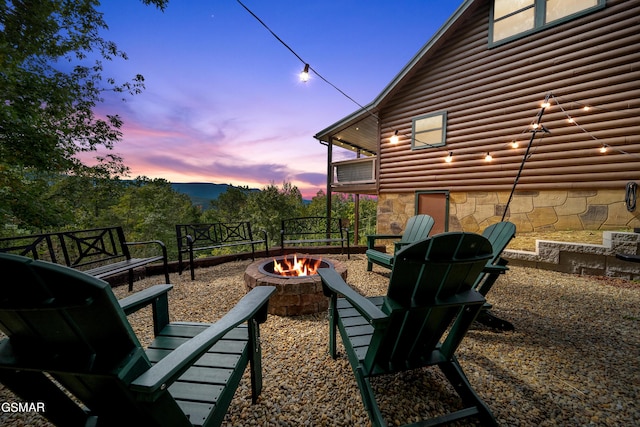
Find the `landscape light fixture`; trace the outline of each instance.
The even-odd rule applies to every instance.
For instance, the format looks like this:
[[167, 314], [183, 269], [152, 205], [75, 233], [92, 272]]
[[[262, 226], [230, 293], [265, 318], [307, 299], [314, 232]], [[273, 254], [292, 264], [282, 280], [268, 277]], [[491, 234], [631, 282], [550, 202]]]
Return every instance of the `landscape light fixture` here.
[[390, 138], [390, 142], [393, 144], [397, 144], [399, 142], [398, 131], [399, 130], [395, 130], [394, 135], [393, 134]]
[[310, 78], [309, 71], [309, 64], [305, 64], [304, 69], [300, 74], [299, 77], [302, 82], [308, 82]]

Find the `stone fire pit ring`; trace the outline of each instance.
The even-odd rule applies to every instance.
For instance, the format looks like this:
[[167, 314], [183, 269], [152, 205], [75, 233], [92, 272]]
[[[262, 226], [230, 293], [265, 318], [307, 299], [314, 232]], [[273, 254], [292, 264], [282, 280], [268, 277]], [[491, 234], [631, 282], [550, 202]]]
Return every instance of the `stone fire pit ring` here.
[[[328, 310], [329, 300], [323, 295], [320, 276], [316, 274], [307, 276], [283, 276], [273, 273], [273, 261], [283, 262], [284, 258], [293, 259], [294, 254], [258, 260], [249, 265], [245, 271], [244, 276], [245, 284], [248, 292], [257, 286], [276, 286], [276, 292], [271, 296], [268, 306], [268, 313], [281, 316], [292, 316], [316, 313]], [[321, 268], [333, 268], [345, 281], [347, 277], [347, 266], [336, 260], [308, 254], [295, 254], [298, 259], [303, 258], [315, 260], [321, 260]]]

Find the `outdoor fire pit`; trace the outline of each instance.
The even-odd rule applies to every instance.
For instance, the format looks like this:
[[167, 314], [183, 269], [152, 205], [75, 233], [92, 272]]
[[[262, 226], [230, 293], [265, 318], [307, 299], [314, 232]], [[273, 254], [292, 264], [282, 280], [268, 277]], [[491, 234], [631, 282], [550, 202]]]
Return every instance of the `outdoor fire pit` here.
[[328, 309], [328, 298], [323, 295], [321, 279], [315, 271], [319, 268], [334, 268], [346, 281], [347, 269], [345, 265], [338, 261], [309, 255], [295, 254], [257, 261], [249, 265], [245, 271], [244, 280], [248, 291], [257, 286], [275, 286], [278, 290], [270, 297], [268, 313], [283, 316], [293, 316], [320, 312]]

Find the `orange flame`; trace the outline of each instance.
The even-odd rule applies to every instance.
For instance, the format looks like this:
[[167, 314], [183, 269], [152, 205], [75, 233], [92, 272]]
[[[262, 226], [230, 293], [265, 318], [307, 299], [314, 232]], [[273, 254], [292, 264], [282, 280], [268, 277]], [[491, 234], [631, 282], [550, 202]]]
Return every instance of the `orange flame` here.
[[283, 276], [307, 276], [317, 274], [317, 270], [321, 263], [321, 259], [314, 260], [314, 259], [301, 258], [299, 261], [296, 256], [295, 254], [292, 262], [285, 257], [283, 258], [281, 264], [274, 258], [273, 265], [274, 272]]

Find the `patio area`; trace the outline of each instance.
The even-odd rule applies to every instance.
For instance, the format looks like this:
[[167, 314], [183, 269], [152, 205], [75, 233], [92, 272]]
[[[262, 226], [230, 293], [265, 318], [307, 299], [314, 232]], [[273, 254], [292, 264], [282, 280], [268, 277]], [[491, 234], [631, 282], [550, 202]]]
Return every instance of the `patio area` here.
[[[500, 278], [489, 294], [494, 314], [513, 323], [515, 332], [494, 332], [482, 326], [474, 327], [462, 343], [458, 357], [471, 383], [503, 426], [640, 425], [640, 311], [640, 283], [622, 280], [578, 276], [514, 266], [506, 275]], [[264, 380], [264, 388], [257, 404], [251, 406], [249, 380], [247, 372], [232, 402], [224, 426], [369, 426], [369, 420], [361, 402], [357, 386], [344, 352], [334, 361], [327, 352], [328, 334], [327, 314], [323, 313], [292, 317], [270, 315], [261, 328]], [[251, 261], [238, 261], [198, 270], [194, 282], [187, 275], [171, 274], [170, 312], [173, 320], [213, 322], [235, 304], [245, 292], [243, 273]], [[375, 383], [388, 396], [379, 403], [390, 425], [413, 421], [413, 414], [427, 411], [433, 415], [457, 404], [453, 391], [446, 388], [437, 370], [376, 379]], [[374, 266], [374, 272], [367, 272], [364, 254], [350, 256], [332, 255], [348, 267], [347, 282], [366, 295], [384, 294], [388, 280], [383, 269]], [[150, 314], [146, 310], [129, 318], [144, 346], [151, 340]], [[50, 425], [36, 415], [0, 413], [0, 425]], [[135, 282], [134, 291], [162, 281], [155, 277]], [[11, 401], [12, 397], [0, 385], [0, 401]], [[114, 289], [119, 298], [128, 294], [126, 285]]]

